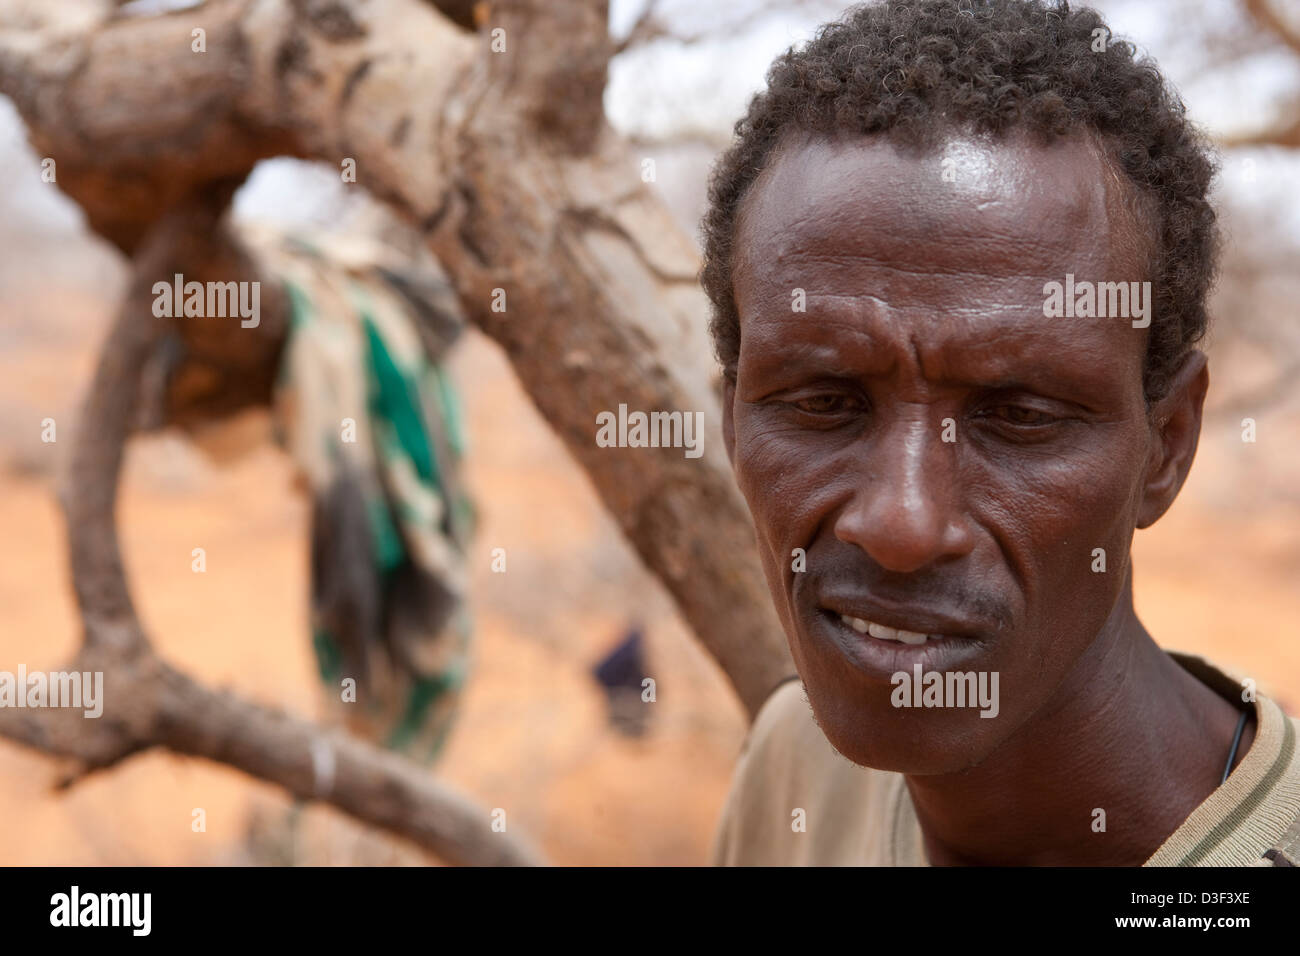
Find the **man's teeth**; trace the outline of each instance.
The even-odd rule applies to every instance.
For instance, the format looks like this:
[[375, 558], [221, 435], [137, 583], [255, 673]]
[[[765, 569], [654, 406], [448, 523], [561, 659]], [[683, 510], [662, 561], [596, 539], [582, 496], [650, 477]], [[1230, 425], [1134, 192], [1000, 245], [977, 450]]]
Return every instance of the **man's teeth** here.
[[863, 633], [879, 639], [897, 641], [907, 644], [915, 645], [924, 643], [928, 640], [935, 640], [940, 639], [941, 635], [931, 635], [893, 628], [847, 615], [841, 615], [841, 620], [858, 633]]

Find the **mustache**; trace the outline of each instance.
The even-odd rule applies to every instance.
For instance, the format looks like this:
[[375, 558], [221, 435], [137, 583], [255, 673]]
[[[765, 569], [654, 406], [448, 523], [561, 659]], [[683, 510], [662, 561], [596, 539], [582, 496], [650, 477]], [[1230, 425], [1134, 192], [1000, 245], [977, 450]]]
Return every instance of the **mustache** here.
[[956, 569], [934, 568], [905, 573], [893, 572], [879, 566], [864, 554], [828, 553], [815, 556], [808, 551], [807, 571], [794, 574], [794, 596], [798, 599], [815, 601], [822, 596], [850, 597], [856, 595], [869, 596], [881, 602], [901, 606], [924, 606], [950, 617], [986, 623], [997, 629], [1009, 628], [1013, 619], [1011, 606], [1002, 594], [979, 586], [958, 576]]

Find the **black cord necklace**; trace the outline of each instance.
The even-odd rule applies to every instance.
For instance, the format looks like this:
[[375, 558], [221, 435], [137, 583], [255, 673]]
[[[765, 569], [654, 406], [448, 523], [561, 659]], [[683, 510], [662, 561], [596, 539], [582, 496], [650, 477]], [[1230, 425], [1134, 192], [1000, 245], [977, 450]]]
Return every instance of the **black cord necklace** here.
[[1221, 784], [1227, 781], [1230, 774], [1247, 719], [1249, 714], [1249, 710], [1243, 710], [1240, 716], [1232, 745], [1224, 771]]

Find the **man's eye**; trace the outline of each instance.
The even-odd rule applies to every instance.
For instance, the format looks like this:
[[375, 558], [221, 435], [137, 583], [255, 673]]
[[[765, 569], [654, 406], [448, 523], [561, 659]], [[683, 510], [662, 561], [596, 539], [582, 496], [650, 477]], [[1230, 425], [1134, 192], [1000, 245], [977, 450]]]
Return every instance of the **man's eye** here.
[[810, 396], [790, 401], [790, 405], [803, 412], [815, 415], [826, 415], [853, 410], [855, 406], [851, 398], [840, 394], [829, 393]]
[[1043, 426], [1055, 423], [1058, 419], [1054, 416], [1036, 409], [1024, 406], [1014, 405], [1002, 405], [991, 410], [994, 416], [1014, 425], [1025, 426]]

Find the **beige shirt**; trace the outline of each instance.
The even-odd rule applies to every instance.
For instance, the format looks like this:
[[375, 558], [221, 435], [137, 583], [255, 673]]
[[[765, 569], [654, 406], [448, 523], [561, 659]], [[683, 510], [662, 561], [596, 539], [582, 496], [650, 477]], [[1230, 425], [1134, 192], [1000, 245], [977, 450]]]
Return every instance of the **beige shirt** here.
[[[758, 714], [743, 748], [715, 839], [714, 863], [725, 865], [827, 865], [928, 866], [919, 825], [902, 774], [859, 767], [833, 749], [814, 720], [800, 680], [791, 680], [778, 687]], [[1230, 777], [1194, 810], [1144, 865], [1151, 866], [1270, 865], [1260, 855], [1283, 839], [1300, 813], [1300, 764], [1296, 744], [1300, 721], [1287, 717], [1276, 703], [1261, 696], [1255, 702], [1256, 738]], [[1221, 695], [1239, 701], [1243, 684], [1197, 656], [1171, 653], [1175, 661]], [[798, 809], [803, 809], [803, 833], [796, 828]]]

